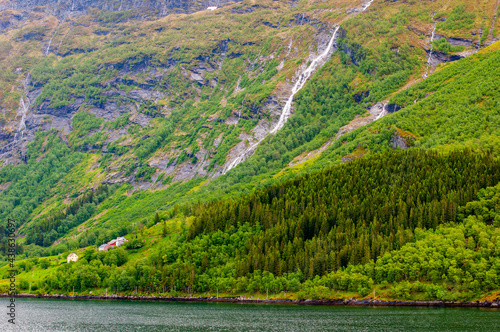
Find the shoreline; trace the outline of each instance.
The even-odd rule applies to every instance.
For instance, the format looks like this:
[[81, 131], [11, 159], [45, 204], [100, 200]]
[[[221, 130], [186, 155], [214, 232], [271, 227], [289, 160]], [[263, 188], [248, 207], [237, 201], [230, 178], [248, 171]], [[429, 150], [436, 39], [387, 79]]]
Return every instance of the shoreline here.
[[[308, 305], [352, 306], [370, 306], [421, 307], [471, 307], [500, 309], [500, 301], [495, 301], [491, 302], [487, 301], [465, 302], [441, 301], [406, 301], [394, 300], [396, 301], [366, 299], [360, 300], [355, 299], [323, 300], [299, 300], [277, 299], [251, 299], [240, 297], [184, 297], [162, 296], [136, 296], [114, 295], [103, 296], [97, 295], [75, 295], [75, 296], [56, 294], [36, 295], [38, 294], [16, 294], [14, 298], [64, 299], [91, 300], [115, 300], [138, 301], [184, 302], [231, 303], [256, 304], [285, 304]], [[10, 298], [13, 296], [6, 294], [0, 294], [0, 298]]]

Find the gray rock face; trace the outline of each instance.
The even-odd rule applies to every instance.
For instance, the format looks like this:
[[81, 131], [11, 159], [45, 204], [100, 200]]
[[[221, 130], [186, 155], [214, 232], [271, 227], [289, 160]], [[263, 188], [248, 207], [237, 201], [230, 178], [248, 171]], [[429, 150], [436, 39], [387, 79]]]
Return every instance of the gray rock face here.
[[388, 113], [393, 113], [399, 111], [402, 107], [400, 105], [394, 104], [388, 104], [387, 109]]
[[405, 138], [401, 136], [396, 132], [395, 132], [392, 137], [390, 143], [393, 149], [395, 149], [399, 148], [405, 150], [403, 149], [408, 149], [410, 146], [407, 142]]
[[[177, 156], [184, 151], [175, 149], [162, 154], [155, 155], [148, 162], [151, 167], [156, 167], [157, 171], [148, 182], [144, 182], [118, 167], [123, 148], [132, 148], [138, 143], [128, 138], [124, 139], [128, 129], [132, 132], [137, 125], [142, 127], [150, 125], [153, 118], [170, 114], [164, 102], [170, 98], [168, 74], [174, 67], [180, 67], [183, 80], [189, 81], [190, 86], [199, 93], [204, 89], [225, 84], [224, 78], [211, 74], [221, 69], [225, 60], [242, 56], [246, 52], [241, 48], [246, 45], [255, 45], [253, 42], [244, 43], [238, 47], [232, 47], [235, 41], [223, 38], [214, 46], [212, 50], [198, 56], [187, 66], [179, 61], [176, 52], [183, 52], [174, 46], [165, 60], [160, 64], [152, 60], [152, 55], [144, 55], [142, 59], [137, 58], [102, 64], [100, 68], [115, 71], [112, 78], [95, 84], [105, 98], [99, 100], [76, 95], [70, 96], [75, 101], [65, 107], [51, 108], [49, 97], [40, 103], [34, 103], [47, 82], [37, 82], [36, 78], [27, 84], [29, 89], [24, 88], [31, 103], [27, 113], [25, 138], [10, 151], [18, 154], [26, 150], [26, 144], [33, 139], [37, 131], [54, 129], [61, 130], [60, 135], [67, 141], [67, 135], [71, 132], [73, 117], [79, 111], [86, 111], [107, 122], [121, 118], [125, 114], [129, 115], [128, 123], [114, 129], [106, 124], [99, 129], [93, 130], [89, 135], [101, 130], [104, 134], [104, 145], [87, 146], [83, 149], [99, 149], [118, 161], [108, 169], [104, 183], [114, 183], [131, 182], [136, 189], [162, 186], [161, 181], [156, 182], [160, 173], [174, 181], [184, 181], [200, 176], [216, 176], [221, 174], [221, 164], [209, 169], [213, 157], [222, 141], [222, 135], [215, 139], [214, 148], [206, 149], [202, 147], [194, 154], [188, 153], [191, 160], [177, 163]], [[163, 16], [172, 13], [187, 13], [205, 9], [209, 6], [221, 6], [230, 0], [152, 0], [148, 2], [131, 0], [5, 0], [0, 7], [0, 11], [7, 8], [18, 9], [27, 14], [33, 10], [53, 14], [61, 20], [68, 17], [86, 14], [93, 8], [112, 11], [124, 11], [133, 9], [133, 19], [144, 17], [147, 11]], [[292, 85], [276, 96], [271, 96], [261, 105], [251, 105], [250, 111], [243, 115], [235, 111], [232, 116], [225, 120], [227, 124], [237, 125], [240, 119], [257, 120], [257, 125], [249, 132], [240, 135], [241, 142], [229, 153], [228, 157], [232, 158], [243, 152], [247, 146], [253, 144], [266, 136], [280, 115], [291, 89]], [[312, 25], [317, 31], [315, 37], [317, 44], [309, 47], [309, 58], [315, 57], [325, 49], [332, 35], [332, 28], [326, 24], [301, 13], [290, 19], [288, 25]], [[253, 11], [261, 5], [234, 5], [235, 13], [243, 14]], [[4, 142], [13, 141], [14, 136], [0, 127], [0, 138], [5, 137]], [[51, 51], [62, 58], [81, 51], [73, 49], [62, 54], [54, 47]], [[225, 121], [214, 115], [202, 127], [212, 129], [212, 123]], [[280, 28], [279, 20], [261, 23], [276, 29]], [[261, 56], [255, 60], [264, 63], [274, 58]], [[39, 38], [35, 34], [24, 38]], [[261, 116], [270, 114], [270, 118]]]
[[[457, 61], [463, 58], [463, 56], [461, 55], [448, 55], [444, 53], [439, 52], [435, 50], [433, 50], [431, 55], [430, 58], [430, 63], [432, 66], [436, 66], [441, 63], [443, 63]], [[430, 50], [427, 50], [427, 54], [430, 54]]]
[[[1, 21], [0, 22], [0, 33], [3, 33], [11, 29], [16, 28], [18, 27], [20, 23], [28, 17], [28, 13], [24, 12], [21, 14], [10, 13], [6, 12], [7, 13], [3, 13], [3, 16]], [[1, 4], [0, 7], [1, 9]]]
[[368, 111], [368, 115], [366, 114], [362, 116], [357, 116], [348, 124], [340, 128], [335, 137], [335, 139], [338, 139], [344, 135], [362, 126], [364, 126], [383, 117], [388, 114], [388, 107], [387, 103], [379, 102], [372, 106]]
[[453, 46], [464, 46], [468, 47], [471, 46], [478, 47], [477, 42], [471, 39], [459, 38], [446, 38], [445, 36], [437, 35], [435, 36], [435, 40], [442, 39], [446, 39], [448, 43], [449, 43]]

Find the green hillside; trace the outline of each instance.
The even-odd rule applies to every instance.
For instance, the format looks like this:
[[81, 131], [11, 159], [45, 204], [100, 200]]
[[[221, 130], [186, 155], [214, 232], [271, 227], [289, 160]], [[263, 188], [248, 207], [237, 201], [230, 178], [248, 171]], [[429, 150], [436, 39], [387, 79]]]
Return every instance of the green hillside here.
[[449, 151], [466, 147], [479, 147], [497, 152], [499, 147], [498, 137], [500, 120], [498, 111], [499, 107], [498, 101], [499, 89], [497, 82], [500, 74], [498, 44], [491, 48], [479, 54], [444, 67], [437, 73], [391, 98], [390, 103], [402, 109], [396, 113], [390, 115], [371, 125], [345, 137], [346, 144], [340, 147], [343, 142], [338, 142], [325, 157], [329, 159], [360, 147], [375, 152], [390, 149], [390, 140], [397, 135], [402, 136], [408, 146], [412, 146], [441, 151]]
[[[171, 220], [163, 222], [158, 214], [153, 221], [158, 224], [147, 230], [143, 229], [130, 236], [127, 252], [121, 248], [97, 253], [92, 247], [82, 252], [79, 262], [68, 264], [60, 257], [28, 259], [18, 263], [22, 289], [53, 293], [69, 293], [73, 288], [80, 293], [96, 292], [131, 293], [206, 294], [218, 291], [231, 295], [269, 293], [278, 297], [307, 298], [338, 298], [349, 294], [364, 297], [375, 291], [384, 298], [439, 300], [472, 300], [499, 290], [500, 260], [497, 240], [499, 232], [498, 186], [480, 190], [500, 181], [500, 163], [492, 154], [466, 150], [445, 155], [414, 150], [406, 152], [392, 152], [374, 155], [267, 188], [235, 200], [190, 206], [174, 211]], [[35, 265], [36, 277], [30, 272]]]

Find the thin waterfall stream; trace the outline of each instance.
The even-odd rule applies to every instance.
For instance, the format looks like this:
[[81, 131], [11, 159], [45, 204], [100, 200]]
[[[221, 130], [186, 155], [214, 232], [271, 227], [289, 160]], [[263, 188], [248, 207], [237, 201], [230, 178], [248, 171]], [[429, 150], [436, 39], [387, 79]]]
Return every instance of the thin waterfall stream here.
[[26, 128], [26, 124], [25, 123], [26, 119], [26, 115], [30, 105], [30, 101], [28, 97], [27, 100], [28, 105], [27, 106], [24, 99], [24, 95], [27, 95], [27, 87], [29, 83], [29, 81], [31, 77], [30, 73], [28, 73], [23, 83], [23, 93], [21, 94], [20, 101], [19, 109], [21, 113], [21, 119], [17, 129], [17, 131], [14, 137], [14, 142], [18, 142], [18, 141], [22, 140], [24, 132]]
[[256, 148], [268, 135], [277, 133], [284, 125], [291, 114], [291, 108], [295, 94], [304, 86], [307, 81], [320, 65], [324, 64], [331, 49], [337, 38], [338, 32], [340, 27], [337, 26], [325, 50], [319, 56], [314, 59], [304, 72], [301, 73], [292, 89], [292, 92], [285, 105], [282, 111], [279, 119], [274, 128], [258, 141], [247, 148], [245, 150], [242, 154], [233, 160], [228, 166], [224, 168], [223, 173], [224, 174], [242, 162], [253, 153]]
[[45, 54], [45, 56], [48, 56], [50, 49], [53, 37], [55, 36], [55, 32], [54, 35], [50, 38]]
[[434, 23], [433, 29], [431, 35], [430, 44], [430, 48], [426, 66], [426, 70], [424, 75], [423, 76], [424, 79], [428, 77], [430, 66], [431, 68], [432, 62], [432, 57], [434, 49], [434, 44], [435, 34], [438, 22], [435, 21], [435, 18], [438, 13], [445, 7], [449, 4], [451, 0], [449, 0], [444, 6], [433, 14], [432, 19]]
[[[430, 43], [430, 49], [426, 66], [426, 71], [423, 77], [426, 78], [428, 77], [429, 70], [432, 63], [433, 45], [435, 34], [435, 33], [437, 26], [437, 22], [435, 22], [431, 36]], [[433, 21], [434, 19], [435, 13], [432, 19]]]

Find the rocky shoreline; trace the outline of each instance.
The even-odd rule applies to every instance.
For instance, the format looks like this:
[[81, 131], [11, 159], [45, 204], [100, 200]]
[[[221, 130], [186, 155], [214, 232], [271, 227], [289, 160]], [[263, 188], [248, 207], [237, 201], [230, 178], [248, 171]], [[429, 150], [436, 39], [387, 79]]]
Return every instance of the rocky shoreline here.
[[[22, 294], [17, 294], [14, 298], [31, 298], [54, 299], [108, 300], [150, 301], [194, 302], [210, 302], [233, 303], [262, 304], [286, 304], [309, 305], [330, 305], [353, 306], [409, 306], [432, 307], [478, 307], [500, 309], [500, 300], [494, 301], [459, 302], [447, 301], [393, 301], [366, 299], [359, 300], [355, 299], [323, 300], [313, 300], [309, 299], [305, 300], [271, 299], [252, 299], [241, 297], [180, 297], [158, 296], [132, 296], [110, 295], [106, 296], [90, 295], [78, 295], [72, 296], [57, 294], [50, 295]], [[10, 298], [11, 296], [7, 294], [0, 294], [0, 298]]]

